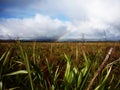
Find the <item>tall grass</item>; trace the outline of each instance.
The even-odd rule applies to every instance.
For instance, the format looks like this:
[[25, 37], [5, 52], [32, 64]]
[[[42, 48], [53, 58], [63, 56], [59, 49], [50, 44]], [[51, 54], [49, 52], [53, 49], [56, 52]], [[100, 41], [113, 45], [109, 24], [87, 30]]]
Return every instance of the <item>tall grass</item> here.
[[27, 53], [23, 51], [23, 49], [21, 45], [20, 46], [20, 42], [18, 42], [19, 47], [20, 49], [21, 55], [24, 61], [27, 72], [28, 70], [29, 81], [30, 79], [31, 90], [34, 90], [33, 85], [32, 77], [31, 74], [30, 63], [28, 59]]
[[[60, 56], [61, 60], [52, 60], [54, 61], [49, 60], [50, 58], [44, 55], [46, 57], [42, 58], [38, 58], [36, 57], [41, 57], [36, 51], [36, 42], [33, 43], [31, 49], [32, 50], [30, 54], [27, 51], [27, 47], [24, 47], [23, 43], [17, 42], [16, 44], [10, 47], [1, 54], [0, 59], [0, 90], [11, 89], [19, 89], [26, 90], [24, 89], [31, 90], [87, 90], [85, 89], [92, 90], [119, 90], [120, 88], [120, 81], [119, 77], [113, 72], [117, 72], [114, 69], [120, 66], [119, 59], [115, 60], [117, 61], [105, 62], [100, 59], [104, 59], [105, 56], [107, 57], [107, 53], [105, 53], [105, 55], [101, 55], [103, 54], [101, 48], [96, 50], [98, 51], [90, 53], [81, 47], [81, 50], [79, 46], [75, 46], [75, 58], [73, 54], [69, 54], [65, 52], [60, 53], [61, 57]], [[55, 50], [51, 42], [49, 49], [50, 47], [50, 56], [53, 56], [56, 49]], [[100, 63], [103, 66], [99, 74], [97, 69], [101, 68]], [[94, 76], [95, 78], [96, 79], [92, 80], [93, 79], [93, 75], [97, 74], [96, 73], [98, 73], [96, 77]], [[82, 60], [80, 64], [75, 64], [80, 61], [78, 60]], [[92, 81], [92, 84], [89, 89], [89, 85]], [[113, 82], [114, 80], [115, 84], [113, 86]], [[106, 59], [109, 60], [110, 56]], [[101, 62], [106, 64], [104, 65], [102, 64], [101, 63]], [[67, 48], [67, 46], [63, 48]], [[115, 65], [119, 66], [115, 67]], [[111, 54], [110, 52], [109, 55]]]

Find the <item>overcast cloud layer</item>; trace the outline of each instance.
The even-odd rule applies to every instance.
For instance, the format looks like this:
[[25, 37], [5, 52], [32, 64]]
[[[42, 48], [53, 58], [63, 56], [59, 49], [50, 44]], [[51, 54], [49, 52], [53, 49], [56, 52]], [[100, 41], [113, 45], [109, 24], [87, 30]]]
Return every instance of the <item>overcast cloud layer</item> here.
[[83, 38], [83, 34], [85, 39], [94, 39], [101, 40], [105, 38], [106, 37], [107, 39], [120, 40], [120, 0], [33, 0], [0, 0], [0, 39], [6, 39], [11, 38], [9, 39], [14, 39], [18, 37], [21, 39], [38, 39], [42, 38], [51, 39], [65, 40], [72, 39], [78, 40]]

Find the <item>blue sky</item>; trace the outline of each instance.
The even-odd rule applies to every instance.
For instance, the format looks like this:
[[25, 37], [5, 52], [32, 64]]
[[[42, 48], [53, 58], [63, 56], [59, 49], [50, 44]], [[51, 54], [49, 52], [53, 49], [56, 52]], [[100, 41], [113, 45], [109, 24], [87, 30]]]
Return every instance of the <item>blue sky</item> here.
[[107, 39], [120, 40], [120, 0], [0, 0], [0, 39], [15, 39], [19, 37], [21, 39], [38, 39], [42, 38], [49, 39], [56, 39], [59, 41], [72, 39], [76, 40], [80, 40], [83, 38], [83, 34], [85, 39], [92, 39], [101, 40], [107, 38]]

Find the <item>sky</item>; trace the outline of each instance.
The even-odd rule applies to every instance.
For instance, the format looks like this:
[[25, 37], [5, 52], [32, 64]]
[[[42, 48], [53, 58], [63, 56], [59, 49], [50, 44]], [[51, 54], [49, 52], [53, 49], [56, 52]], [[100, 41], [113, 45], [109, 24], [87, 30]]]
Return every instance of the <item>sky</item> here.
[[88, 39], [91, 40], [120, 40], [120, 0], [0, 0], [0, 39], [17, 39], [17, 38], [26, 40], [45, 39], [53, 39], [57, 41], [78, 40]]

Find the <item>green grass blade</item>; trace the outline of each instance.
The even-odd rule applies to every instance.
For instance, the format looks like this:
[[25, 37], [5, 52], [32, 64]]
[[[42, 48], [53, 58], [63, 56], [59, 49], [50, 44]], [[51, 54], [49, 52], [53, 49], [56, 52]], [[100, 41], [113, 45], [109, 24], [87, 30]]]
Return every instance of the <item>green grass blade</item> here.
[[0, 90], [4, 89], [3, 88], [3, 84], [1, 80], [0, 82]]
[[75, 72], [71, 71], [68, 77], [68, 83], [71, 84], [74, 78], [74, 73]]
[[96, 87], [95, 90], [104, 90], [104, 85], [105, 87], [106, 82], [111, 71], [112, 67], [110, 67], [109, 70], [108, 70], [106, 75], [101, 84]]
[[84, 90], [83, 89], [85, 85], [88, 80], [87, 80], [89, 77], [90, 72], [91, 68], [90, 66], [88, 69], [87, 67], [87, 70], [84, 76], [82, 83], [80, 87], [80, 90]]
[[116, 83], [115, 89], [117, 90], [118, 87], [119, 89], [120, 83], [120, 78], [117, 84]]
[[65, 80], [69, 82], [68, 80], [69, 78], [71, 65], [70, 66], [70, 61], [68, 61], [68, 57], [66, 55], [67, 63], [66, 68], [64, 76], [65, 78]]
[[66, 61], [70, 61], [70, 60], [66, 54], [64, 52], [64, 56]]
[[55, 72], [54, 79], [54, 83], [55, 83], [60, 73], [59, 70], [59, 66], [58, 66]]
[[38, 66], [33, 63], [32, 64], [33, 67], [34, 71], [33, 69], [34, 72], [37, 76], [41, 83], [42, 82], [44, 81], [43, 74], [41, 70]]
[[51, 90], [55, 90], [55, 86], [53, 84], [51, 87]]
[[5, 52], [4, 52], [0, 59], [0, 61], [3, 60], [3, 59], [8, 51], [7, 51]]
[[76, 45], [76, 61], [78, 61], [78, 56], [79, 58], [78, 52], [79, 54], [78, 49], [78, 47]]
[[18, 87], [12, 87], [14, 88], [9, 88], [9, 90], [16, 90], [20, 88]]
[[4, 67], [8, 61], [7, 62], [10, 52], [11, 49], [9, 49], [6, 54], [5, 57], [3, 64]]
[[32, 54], [34, 64], [38, 64], [36, 62], [36, 57], [34, 56], [36, 56], [35, 52], [36, 46], [36, 42], [34, 42], [33, 45], [33, 56]]
[[82, 51], [84, 60], [83, 67], [80, 72], [78, 76], [77, 84], [77, 88], [81, 88], [79, 89], [82, 90], [85, 85], [85, 84], [87, 81], [88, 76], [90, 72], [90, 68], [91, 70], [90, 66], [91, 62], [90, 61], [87, 57], [84, 51]]
[[82, 72], [80, 72], [78, 78], [77, 84], [77, 88], [80, 87], [81, 83], [83, 79], [83, 75]]
[[64, 75], [64, 79], [65, 83], [64, 86], [65, 84], [64, 90], [69, 90], [70, 88], [70, 86], [73, 80], [74, 76], [74, 72], [75, 71], [71, 70], [71, 61], [69, 57], [68, 59], [68, 57], [65, 53], [64, 55], [65, 59], [67, 62], [66, 63], [66, 67]]
[[33, 85], [32, 77], [31, 74], [30, 65], [27, 54], [25, 53], [24, 52], [22, 47], [19, 41], [18, 43], [22, 57], [23, 57], [25, 64], [25, 66], [28, 72], [28, 76], [30, 81], [31, 89], [34, 90]]
[[47, 66], [50, 76], [51, 76], [53, 72], [52, 73], [52, 68], [53, 68], [51, 64], [50, 66], [50, 64], [47, 58], [46, 57], [46, 62]]
[[6, 74], [2, 75], [4, 76], [8, 76], [21, 74], [27, 74], [29, 73], [25, 70], [21, 70], [13, 72]]
[[87, 57], [86, 53], [83, 51], [82, 51], [84, 59], [85, 60], [84, 65], [88, 68], [90, 64], [90, 61]]
[[25, 56], [26, 60], [25, 58], [26, 64], [26, 68], [28, 72], [28, 75], [29, 77], [32, 90], [34, 90], [33, 85], [32, 76], [31, 75], [30, 64], [29, 63], [27, 54], [25, 52]]

